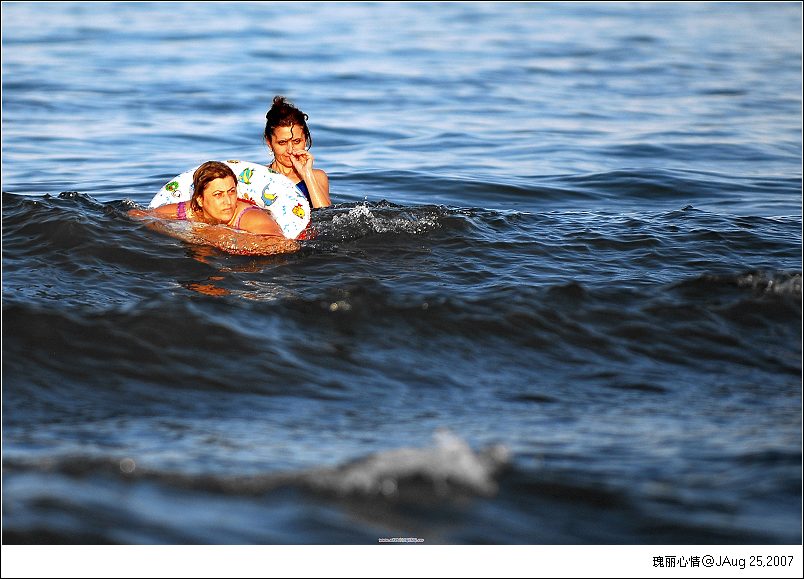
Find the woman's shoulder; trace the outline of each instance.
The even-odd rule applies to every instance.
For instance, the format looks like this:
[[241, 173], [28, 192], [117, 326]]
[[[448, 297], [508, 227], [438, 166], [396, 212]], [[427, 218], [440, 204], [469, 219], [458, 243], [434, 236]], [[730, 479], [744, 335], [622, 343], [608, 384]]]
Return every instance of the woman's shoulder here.
[[328, 184], [328, 176], [325, 171], [320, 169], [314, 168], [313, 171], [313, 175], [317, 183], [322, 184]]
[[261, 234], [283, 235], [281, 230], [269, 211], [258, 206], [244, 201], [243, 204], [238, 206], [239, 216], [236, 222], [236, 228], [252, 233]]
[[[238, 198], [235, 213], [236, 217], [235, 218], [238, 223], [248, 215], [252, 215], [256, 216], [262, 213], [266, 213], [268, 212], [252, 201], [240, 198]], [[253, 210], [260, 210], [258, 211], [251, 211]]]

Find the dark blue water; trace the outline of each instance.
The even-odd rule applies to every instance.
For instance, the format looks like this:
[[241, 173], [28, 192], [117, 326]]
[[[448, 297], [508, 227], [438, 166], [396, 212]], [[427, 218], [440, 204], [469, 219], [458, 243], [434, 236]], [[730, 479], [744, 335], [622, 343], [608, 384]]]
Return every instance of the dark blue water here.
[[[3, 539], [5, 543], [232, 544], [377, 544], [380, 538], [419, 538], [426, 544], [801, 544], [802, 9], [800, 3], [682, 4], [4, 3], [2, 9], [2, 217]], [[316, 166], [329, 172], [334, 206], [313, 214], [318, 237], [283, 256], [237, 256], [161, 235], [125, 215], [132, 206], [144, 207], [169, 178], [209, 159], [271, 160], [261, 140], [265, 112], [275, 94], [285, 94], [309, 115]]]

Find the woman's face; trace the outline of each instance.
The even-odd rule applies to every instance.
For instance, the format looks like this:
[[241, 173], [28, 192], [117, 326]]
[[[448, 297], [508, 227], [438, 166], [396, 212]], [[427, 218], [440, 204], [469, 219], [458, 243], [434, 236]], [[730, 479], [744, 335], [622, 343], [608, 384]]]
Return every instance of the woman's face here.
[[199, 199], [199, 204], [206, 216], [222, 223], [228, 223], [233, 217], [235, 213], [237, 202], [237, 182], [230, 176], [211, 180], [205, 187], [202, 195]]
[[290, 157], [290, 153], [294, 151], [302, 151], [306, 149], [306, 139], [302, 128], [295, 125], [276, 127], [273, 131], [269, 145], [277, 162], [287, 167], [293, 167]]

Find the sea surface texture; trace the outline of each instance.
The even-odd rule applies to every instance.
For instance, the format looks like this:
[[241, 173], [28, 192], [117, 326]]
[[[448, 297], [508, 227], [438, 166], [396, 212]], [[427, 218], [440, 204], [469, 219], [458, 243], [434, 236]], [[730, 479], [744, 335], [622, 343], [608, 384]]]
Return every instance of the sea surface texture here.
[[[225, 544], [375, 544], [399, 538], [431, 544], [800, 544], [802, 494], [802, 7], [800, 3], [22, 3], [2, 5], [2, 276], [3, 542], [8, 543]], [[126, 211], [144, 207], [170, 178], [210, 159], [271, 162], [261, 134], [273, 96], [283, 94], [308, 114], [316, 166], [328, 172], [334, 206], [313, 213], [316, 236], [288, 255], [235, 255], [156, 232]]]

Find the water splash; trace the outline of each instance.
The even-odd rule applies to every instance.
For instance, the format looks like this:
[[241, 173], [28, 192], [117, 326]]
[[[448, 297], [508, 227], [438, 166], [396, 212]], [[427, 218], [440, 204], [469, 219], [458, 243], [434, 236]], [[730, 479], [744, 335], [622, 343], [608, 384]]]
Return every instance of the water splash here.
[[438, 430], [434, 436], [434, 446], [427, 448], [403, 448], [377, 453], [334, 469], [321, 470], [304, 475], [304, 480], [314, 490], [334, 493], [341, 496], [356, 495], [396, 497], [404, 493], [426, 494], [443, 497], [455, 492], [465, 491], [482, 496], [491, 496], [497, 492], [496, 476], [508, 462], [509, 452], [504, 446], [496, 445], [476, 452], [461, 438], [446, 430]]
[[336, 211], [330, 221], [317, 224], [323, 238], [334, 238], [341, 241], [355, 239], [373, 234], [404, 233], [418, 236], [440, 228], [440, 218], [445, 215], [446, 209], [428, 206], [424, 207], [408, 207], [398, 206], [387, 203], [370, 203], [366, 202]]

